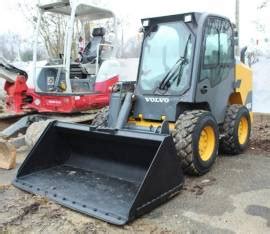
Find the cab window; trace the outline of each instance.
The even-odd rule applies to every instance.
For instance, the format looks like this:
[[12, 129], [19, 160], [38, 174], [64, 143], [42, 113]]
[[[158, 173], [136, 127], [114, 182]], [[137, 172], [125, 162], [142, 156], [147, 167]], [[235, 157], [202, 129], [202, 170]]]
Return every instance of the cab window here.
[[200, 80], [209, 79], [210, 83], [212, 87], [218, 85], [220, 82], [228, 77], [229, 73], [233, 66], [234, 62], [234, 52], [233, 35], [233, 31], [231, 25], [227, 20], [219, 18], [209, 17], [206, 23], [204, 34], [203, 49], [203, 54], [200, 77]]

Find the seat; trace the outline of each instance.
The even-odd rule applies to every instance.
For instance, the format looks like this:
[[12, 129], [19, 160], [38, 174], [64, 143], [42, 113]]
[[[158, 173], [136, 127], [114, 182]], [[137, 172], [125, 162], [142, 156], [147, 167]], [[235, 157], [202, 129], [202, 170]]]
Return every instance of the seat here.
[[[92, 34], [93, 38], [91, 40], [87, 45], [82, 55], [82, 59], [81, 63], [83, 64], [90, 63], [94, 64], [96, 60], [98, 47], [99, 45], [104, 43], [105, 28], [101, 27], [99, 28], [94, 28]], [[102, 48], [100, 45], [99, 50], [99, 55], [101, 52]]]

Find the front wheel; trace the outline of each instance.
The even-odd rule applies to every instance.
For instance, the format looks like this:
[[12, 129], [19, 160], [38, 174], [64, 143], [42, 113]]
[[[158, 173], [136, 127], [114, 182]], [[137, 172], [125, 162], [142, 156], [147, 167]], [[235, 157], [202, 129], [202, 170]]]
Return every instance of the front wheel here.
[[176, 148], [177, 154], [181, 159], [182, 163], [182, 167], [185, 173], [192, 175], [202, 175], [208, 172], [214, 163], [217, 156], [219, 137], [217, 124], [214, 118], [210, 112], [201, 110], [194, 110], [192, 111], [187, 111], [180, 115], [176, 123], [175, 128], [173, 132], [173, 136]]

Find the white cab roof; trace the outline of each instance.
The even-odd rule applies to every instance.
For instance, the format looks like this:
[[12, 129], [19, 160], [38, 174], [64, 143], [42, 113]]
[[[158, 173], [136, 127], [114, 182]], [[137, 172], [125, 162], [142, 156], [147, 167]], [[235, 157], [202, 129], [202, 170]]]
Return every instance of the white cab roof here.
[[41, 1], [39, 5], [39, 8], [46, 12], [59, 13], [59, 14], [70, 15], [71, 13], [71, 3], [69, 2], [74, 2], [76, 7], [76, 17], [82, 18], [86, 18], [89, 20], [97, 20], [107, 18], [111, 18], [115, 17], [113, 12], [104, 8], [99, 7], [95, 5], [88, 0], [71, 0], [73, 1], [67, 0], [44, 0], [46, 1]]

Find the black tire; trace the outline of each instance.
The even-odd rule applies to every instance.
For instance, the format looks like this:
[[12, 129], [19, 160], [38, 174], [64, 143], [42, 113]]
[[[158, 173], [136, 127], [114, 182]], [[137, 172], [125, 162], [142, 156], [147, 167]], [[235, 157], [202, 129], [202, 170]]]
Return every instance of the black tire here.
[[96, 115], [94, 119], [92, 121], [91, 125], [96, 126], [100, 126], [104, 127], [108, 126], [108, 120], [109, 108], [108, 106], [103, 108], [96, 114]]
[[[227, 110], [226, 113], [225, 119], [221, 130], [222, 134], [222, 136], [220, 140], [220, 152], [223, 153], [227, 154], [236, 155], [241, 153], [248, 147], [249, 137], [250, 137], [251, 125], [250, 117], [248, 109], [244, 106], [243, 105], [233, 104], [235, 105], [230, 105]], [[238, 132], [240, 121], [242, 117], [246, 118], [248, 126], [248, 130], [246, 139], [244, 142], [240, 142]]]
[[[210, 112], [201, 110], [194, 110], [192, 111], [187, 111], [180, 115], [175, 125], [175, 129], [173, 132], [173, 136], [176, 148], [177, 154], [181, 159], [182, 164], [182, 168], [185, 173], [191, 175], [202, 175], [208, 172], [214, 163], [217, 156], [218, 147], [219, 139], [218, 127], [216, 122], [214, 118]], [[211, 144], [212, 146], [210, 157], [204, 161], [200, 155], [199, 148], [199, 142], [201, 134], [206, 127], [210, 127], [208, 128], [211, 129], [213, 140]]]

